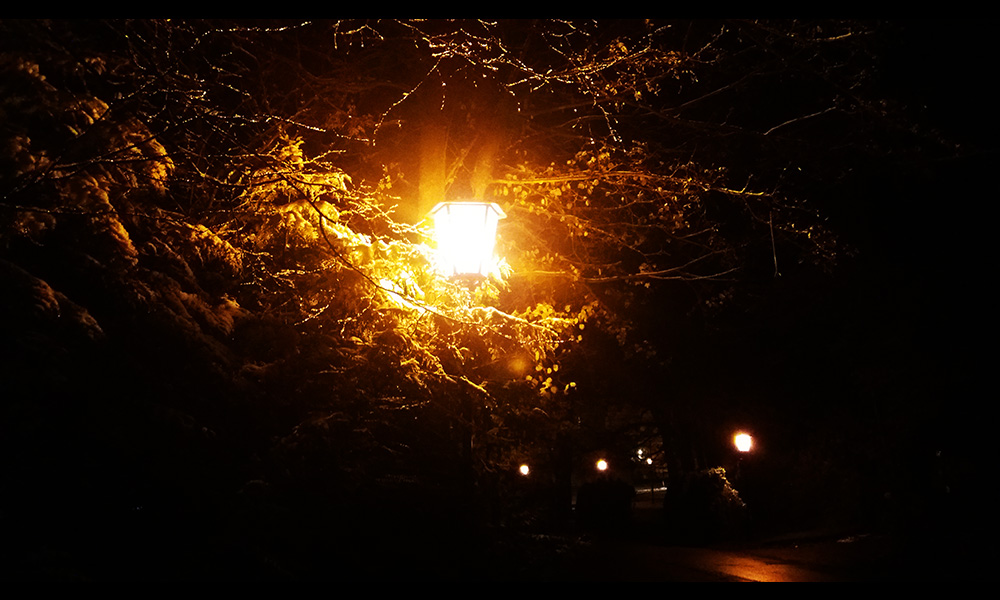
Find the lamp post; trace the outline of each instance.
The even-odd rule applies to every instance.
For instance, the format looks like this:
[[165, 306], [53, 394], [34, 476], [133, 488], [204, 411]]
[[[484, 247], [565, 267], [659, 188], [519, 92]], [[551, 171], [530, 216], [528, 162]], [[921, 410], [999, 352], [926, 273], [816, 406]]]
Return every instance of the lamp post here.
[[437, 244], [439, 267], [444, 274], [452, 277], [476, 279], [486, 277], [496, 267], [495, 249], [496, 233], [499, 220], [506, 217], [504, 211], [495, 203], [476, 201], [464, 202], [441, 202], [432, 209], [430, 213], [434, 223], [435, 237]]
[[753, 439], [750, 434], [743, 432], [737, 432], [733, 438], [733, 442], [739, 454], [737, 458], [736, 471], [734, 480], [739, 480], [741, 473], [741, 467], [743, 456], [750, 452], [753, 446]]
[[[506, 217], [504, 212], [496, 203], [477, 201], [441, 202], [430, 211], [429, 216], [433, 220], [434, 239], [436, 243], [435, 266], [445, 276], [472, 282], [485, 278], [498, 266], [495, 257], [496, 232], [499, 220]], [[464, 452], [468, 465], [472, 464], [473, 440], [472, 419], [463, 419], [467, 423], [465, 427]], [[523, 476], [528, 476], [530, 470], [528, 465], [522, 465], [519, 470]], [[461, 410], [463, 418], [471, 408], [463, 403]]]

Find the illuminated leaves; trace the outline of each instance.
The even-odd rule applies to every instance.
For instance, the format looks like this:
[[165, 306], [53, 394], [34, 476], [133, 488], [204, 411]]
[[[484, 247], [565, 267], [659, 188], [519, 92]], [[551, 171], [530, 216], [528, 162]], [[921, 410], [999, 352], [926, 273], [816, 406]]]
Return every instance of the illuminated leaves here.
[[521, 249], [539, 245], [550, 251], [541, 253], [534, 249], [520, 255], [517, 270], [558, 270], [579, 281], [624, 277], [650, 280], [653, 276], [679, 279], [710, 277], [724, 270], [719, 264], [698, 263], [699, 256], [707, 257], [715, 248], [709, 223], [705, 223], [701, 206], [704, 195], [713, 190], [717, 174], [686, 163], [668, 168], [651, 164], [657, 157], [642, 142], [627, 148], [589, 144], [569, 159], [532, 168], [524, 162], [499, 185], [499, 194], [511, 202], [511, 212], [520, 211], [521, 226], [530, 237], [522, 237]]

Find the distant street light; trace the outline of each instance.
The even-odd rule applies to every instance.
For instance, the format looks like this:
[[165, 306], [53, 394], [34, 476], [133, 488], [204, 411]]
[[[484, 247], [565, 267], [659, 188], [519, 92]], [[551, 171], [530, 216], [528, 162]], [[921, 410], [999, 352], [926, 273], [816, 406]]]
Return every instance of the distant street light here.
[[526, 476], [529, 474], [530, 470], [529, 466], [526, 464], [522, 464], [519, 468], [519, 473], [520, 471], [521, 475]]
[[600, 471], [605, 471], [608, 467], [608, 463], [603, 459], [599, 459], [596, 464], [596, 468]]
[[736, 463], [736, 469], [734, 481], [741, 478], [741, 468], [743, 459], [743, 455], [749, 453], [752, 448], [753, 444], [752, 436], [744, 432], [737, 432], [733, 438], [734, 444], [739, 453]]
[[469, 201], [471, 202], [441, 202], [431, 210], [430, 215], [433, 219], [438, 253], [439, 267], [445, 275], [455, 277], [487, 277], [497, 265], [495, 254], [496, 233], [499, 220], [507, 216], [496, 203]]

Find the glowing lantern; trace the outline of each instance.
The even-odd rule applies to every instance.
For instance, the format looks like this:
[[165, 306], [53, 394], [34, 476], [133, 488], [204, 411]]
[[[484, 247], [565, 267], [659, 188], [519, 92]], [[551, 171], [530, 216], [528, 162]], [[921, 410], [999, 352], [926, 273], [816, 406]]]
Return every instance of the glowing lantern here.
[[529, 475], [530, 471], [530, 467], [526, 464], [522, 464], [519, 469], [520, 473], [525, 476]]
[[742, 433], [737, 433], [734, 437], [734, 443], [738, 451], [743, 452], [747, 452], [751, 449], [752, 445], [752, 437], [748, 434], [740, 432]]
[[596, 467], [599, 471], [603, 471], [607, 470], [608, 466], [608, 463], [604, 460], [602, 459], [597, 461], [596, 466]]
[[444, 273], [450, 276], [485, 277], [496, 267], [497, 262], [494, 255], [497, 227], [499, 220], [507, 216], [496, 203], [480, 202], [443, 202], [436, 205], [430, 214], [434, 221], [435, 233], [438, 249], [440, 267]]

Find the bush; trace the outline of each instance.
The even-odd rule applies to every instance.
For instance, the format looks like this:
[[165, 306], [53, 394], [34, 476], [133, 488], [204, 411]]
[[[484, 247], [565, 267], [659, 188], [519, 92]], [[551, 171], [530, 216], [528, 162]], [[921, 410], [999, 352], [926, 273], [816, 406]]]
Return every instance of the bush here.
[[676, 541], [687, 543], [704, 543], [737, 537], [742, 533], [746, 518], [746, 507], [738, 493], [726, 478], [725, 469], [718, 467], [690, 473], [668, 486], [664, 504], [668, 535]]

